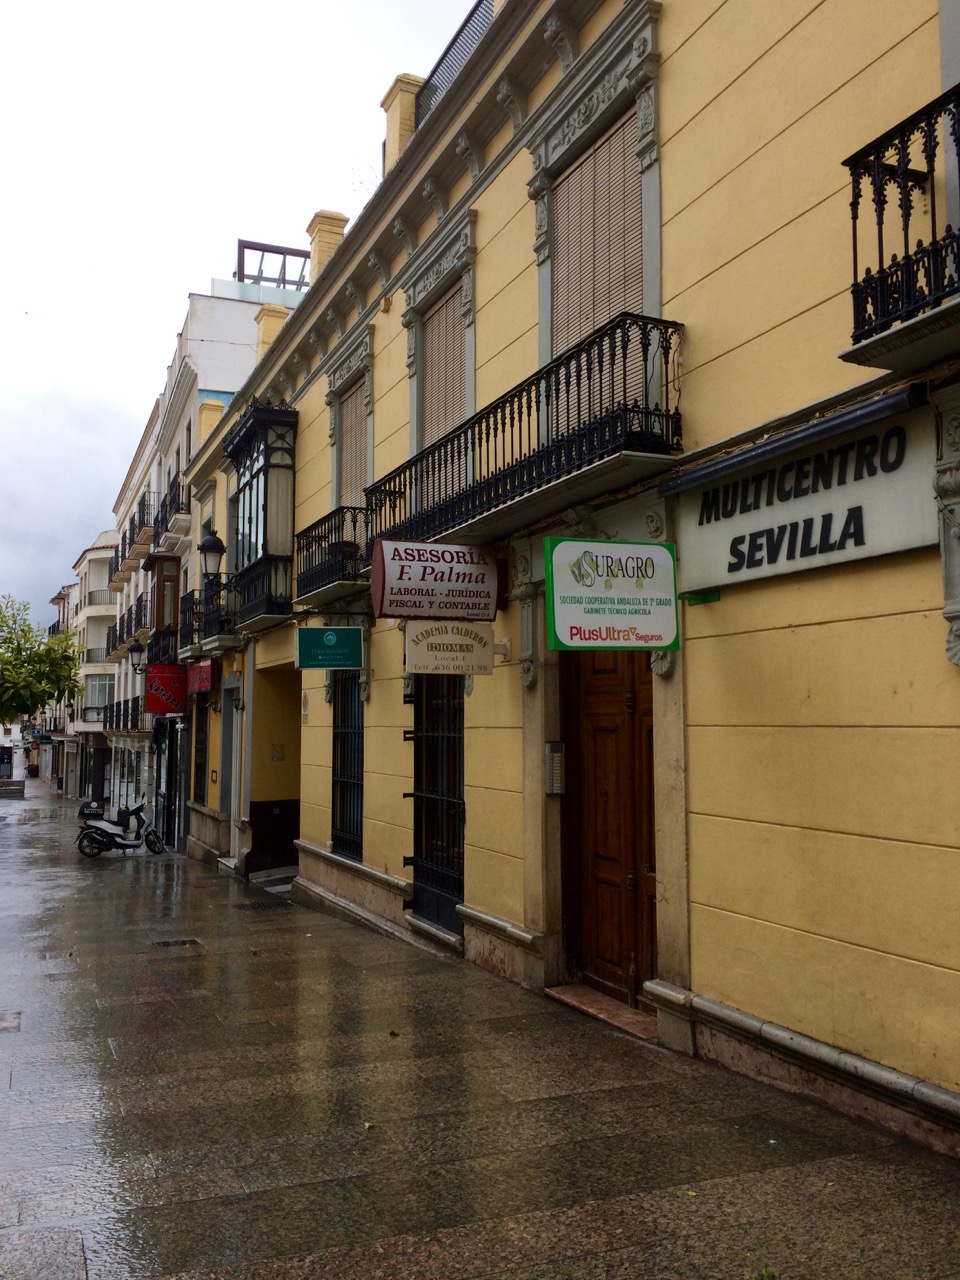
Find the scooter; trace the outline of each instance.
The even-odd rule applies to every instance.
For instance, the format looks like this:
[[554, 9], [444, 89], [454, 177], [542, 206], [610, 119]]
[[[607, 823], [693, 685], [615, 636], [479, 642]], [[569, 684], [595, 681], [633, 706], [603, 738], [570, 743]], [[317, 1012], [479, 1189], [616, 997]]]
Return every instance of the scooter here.
[[76, 840], [80, 853], [87, 857], [97, 857], [104, 851], [119, 850], [126, 856], [126, 852], [140, 850], [144, 845], [153, 854], [161, 854], [164, 850], [163, 840], [149, 819], [144, 816], [145, 797], [139, 805], [129, 811], [129, 817], [136, 821], [136, 829], [129, 834], [127, 822], [113, 821], [101, 816], [93, 816], [101, 807], [92, 805], [81, 806], [79, 815], [81, 828]]

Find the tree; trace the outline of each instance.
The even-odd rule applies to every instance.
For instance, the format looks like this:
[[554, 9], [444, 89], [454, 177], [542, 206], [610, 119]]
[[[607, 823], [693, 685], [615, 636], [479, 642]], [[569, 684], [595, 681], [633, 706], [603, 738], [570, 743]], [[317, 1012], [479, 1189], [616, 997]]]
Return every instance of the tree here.
[[77, 693], [80, 687], [78, 676], [80, 654], [72, 631], [50, 636], [29, 621], [29, 604], [4, 593], [0, 598], [0, 724], [14, 724], [23, 716], [31, 717], [49, 703]]

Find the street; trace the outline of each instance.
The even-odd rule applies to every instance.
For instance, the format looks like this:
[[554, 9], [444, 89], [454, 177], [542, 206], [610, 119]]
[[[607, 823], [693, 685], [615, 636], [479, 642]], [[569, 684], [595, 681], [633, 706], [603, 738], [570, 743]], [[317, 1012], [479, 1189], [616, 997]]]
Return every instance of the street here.
[[81, 858], [74, 844], [77, 806], [28, 778], [25, 799], [0, 799], [0, 1126], [0, 1276], [5, 1280], [200, 1280], [468, 1280], [800, 1279], [939, 1280], [960, 1276], [960, 1167], [956, 1162], [709, 1064], [676, 1056], [470, 966], [301, 908], [178, 855]]

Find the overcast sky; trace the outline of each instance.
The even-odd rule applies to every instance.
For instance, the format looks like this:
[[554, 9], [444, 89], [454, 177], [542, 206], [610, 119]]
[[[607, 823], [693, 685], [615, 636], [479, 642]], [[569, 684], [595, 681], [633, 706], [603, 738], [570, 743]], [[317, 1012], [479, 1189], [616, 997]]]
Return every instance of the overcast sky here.
[[208, 292], [211, 279], [233, 276], [238, 238], [309, 248], [305, 228], [316, 209], [328, 207], [354, 218], [377, 187], [385, 122], [380, 102], [398, 72], [426, 75], [471, 7], [470, 0], [273, 0], [266, 5], [240, 0], [169, 0], [160, 6], [113, 0], [37, 0], [11, 6], [4, 20], [4, 73], [0, 79], [5, 187], [0, 226], [6, 284], [0, 326], [0, 589], [30, 602], [34, 619], [46, 626], [56, 618], [48, 599], [73, 577], [72, 564], [99, 532], [113, 526], [113, 502], [172, 359], [190, 292]]

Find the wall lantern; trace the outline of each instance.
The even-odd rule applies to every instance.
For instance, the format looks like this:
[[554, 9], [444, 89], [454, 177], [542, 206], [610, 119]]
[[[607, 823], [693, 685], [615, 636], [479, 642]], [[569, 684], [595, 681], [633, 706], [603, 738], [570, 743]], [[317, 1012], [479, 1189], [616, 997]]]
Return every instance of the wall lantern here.
[[201, 575], [206, 583], [219, 578], [221, 564], [226, 550], [224, 543], [218, 536], [215, 531], [211, 530], [204, 537], [197, 546], [200, 556]]
[[145, 652], [144, 647], [138, 639], [135, 639], [130, 642], [127, 652], [133, 672], [138, 675], [144, 674], [147, 666], [145, 659]]

